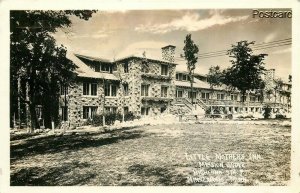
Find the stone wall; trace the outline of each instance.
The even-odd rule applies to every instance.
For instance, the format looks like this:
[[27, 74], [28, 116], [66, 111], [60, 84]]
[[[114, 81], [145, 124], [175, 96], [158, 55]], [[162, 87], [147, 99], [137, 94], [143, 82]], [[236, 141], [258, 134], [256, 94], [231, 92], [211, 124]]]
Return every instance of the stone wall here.
[[[97, 114], [103, 114], [104, 107], [118, 107], [118, 111], [122, 113], [122, 102], [124, 98], [120, 97], [122, 91], [119, 86], [117, 86], [117, 97], [110, 97], [108, 96], [104, 97], [104, 93], [103, 80], [99, 79], [94, 79], [78, 78], [69, 88], [68, 98], [67, 102], [68, 110], [68, 117], [71, 127], [75, 127], [83, 125], [87, 121], [83, 117], [83, 106], [90, 106], [97, 107]], [[88, 95], [88, 96], [83, 95], [83, 82], [97, 83], [97, 96], [92, 96]], [[120, 83], [114, 81], [110, 82], [117, 85]]]
[[[149, 97], [154, 97], [161, 98], [161, 86], [168, 86], [168, 98], [174, 99], [176, 94], [175, 85], [175, 65], [170, 65], [164, 62], [163, 64], [169, 65], [169, 76], [164, 76], [166, 77], [161, 76], [161, 63], [157, 61], [149, 60], [148, 63], [149, 71], [146, 75], [151, 75], [146, 77], [142, 76], [144, 74], [142, 71], [142, 64], [143, 60], [139, 58], [131, 58], [126, 61], [119, 62], [117, 66], [120, 72], [122, 72], [123, 64], [128, 62], [129, 72], [124, 74], [121, 73], [122, 79], [124, 81], [128, 83], [129, 96], [126, 100], [129, 108], [129, 111], [133, 112], [137, 116], [141, 115], [141, 107], [149, 104], [149, 102], [142, 102], [143, 97], [141, 95], [141, 84], [149, 84]], [[151, 102], [150, 109], [151, 115], [156, 115], [160, 113], [160, 109], [164, 106], [168, 106], [167, 100], [161, 104], [161, 102], [157, 102], [153, 101]]]

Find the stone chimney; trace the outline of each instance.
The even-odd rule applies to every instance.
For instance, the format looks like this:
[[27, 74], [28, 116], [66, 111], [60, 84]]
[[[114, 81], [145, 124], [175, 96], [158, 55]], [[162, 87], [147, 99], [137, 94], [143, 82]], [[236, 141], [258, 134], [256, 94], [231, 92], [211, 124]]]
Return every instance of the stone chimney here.
[[175, 51], [176, 46], [170, 45], [160, 48], [162, 49], [162, 60], [169, 62], [174, 63], [174, 59]]

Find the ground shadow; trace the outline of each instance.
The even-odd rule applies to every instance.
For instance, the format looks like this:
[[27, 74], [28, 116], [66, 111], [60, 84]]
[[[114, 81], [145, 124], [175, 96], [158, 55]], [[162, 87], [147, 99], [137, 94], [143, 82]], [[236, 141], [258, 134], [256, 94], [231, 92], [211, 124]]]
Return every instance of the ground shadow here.
[[[72, 162], [70, 163], [65, 163], [57, 167], [47, 168], [47, 169], [40, 167], [33, 167], [22, 169], [16, 173], [11, 175], [11, 186], [48, 186], [71, 185], [83, 185], [87, 183], [91, 179], [95, 178], [96, 174], [92, 173], [80, 173], [80, 175], [76, 175], [76, 178], [65, 178], [68, 173], [74, 172], [74, 169], [79, 169], [84, 170], [84, 168], [89, 168], [90, 165], [87, 163]], [[74, 175], [76, 174], [71, 174]]]
[[[129, 172], [138, 176], [141, 176], [142, 178], [146, 177], [148, 179], [151, 177], [153, 185], [170, 186], [178, 186], [187, 185], [186, 181], [187, 179], [182, 174], [178, 174], [170, 168], [161, 167], [157, 166], [146, 165], [138, 164], [133, 164], [135, 165], [131, 165], [128, 169], [128, 173]], [[141, 186], [148, 185], [150, 185], [146, 182], [140, 181], [142, 182], [132, 183], [124, 183], [120, 185], [137, 185]]]
[[22, 159], [23, 157], [36, 155], [37, 154], [41, 155], [51, 153], [56, 153], [64, 151], [76, 151], [84, 148], [95, 147], [117, 143], [120, 141], [138, 138], [146, 135], [141, 131], [137, 131], [123, 130], [121, 131], [113, 131], [109, 133], [102, 134], [96, 133], [98, 134], [86, 134], [74, 135], [53, 136], [41, 137], [43, 138], [29, 139], [25, 140], [21, 143], [15, 145], [11, 145], [10, 152], [11, 164], [16, 160]]

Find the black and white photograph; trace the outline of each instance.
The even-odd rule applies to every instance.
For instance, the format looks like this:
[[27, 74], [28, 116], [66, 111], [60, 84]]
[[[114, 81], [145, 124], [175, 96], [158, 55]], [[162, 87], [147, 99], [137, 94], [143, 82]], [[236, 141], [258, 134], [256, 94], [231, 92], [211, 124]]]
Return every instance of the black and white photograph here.
[[9, 9], [9, 84], [8, 89], [9, 105], [9, 175], [9, 187], [68, 186], [173, 186], [228, 186], [249, 186], [286, 187], [292, 185], [292, 119], [294, 111], [294, 85], [295, 73], [292, 69], [293, 31], [294, 8], [268, 8], [229, 8], [125, 9]]

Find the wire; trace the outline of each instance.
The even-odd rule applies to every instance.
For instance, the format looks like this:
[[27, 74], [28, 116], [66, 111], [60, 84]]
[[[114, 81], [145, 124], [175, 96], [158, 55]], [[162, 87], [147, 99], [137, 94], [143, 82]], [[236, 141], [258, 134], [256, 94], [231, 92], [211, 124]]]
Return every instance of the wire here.
[[[287, 39], [278, 40], [266, 43], [260, 43], [253, 46], [251, 46], [252, 50], [253, 51], [266, 49], [273, 48], [290, 45], [292, 44], [291, 39], [292, 38], [285, 38]], [[209, 52], [198, 54], [198, 58], [201, 59], [211, 58], [223, 56], [226, 56], [228, 52], [228, 50], [223, 50], [219, 51]], [[185, 61], [185, 59], [181, 57], [174, 57], [179, 61]]]
[[[264, 42], [256, 44], [250, 47], [254, 47], [253, 48], [262, 46], [271, 44], [275, 44], [287, 42], [291, 42], [291, 39], [293, 38], [285, 38], [287, 39], [275, 40], [277, 41], [266, 42], [266, 43]], [[228, 48], [227, 50], [223, 50], [211, 52], [201, 53], [197, 55], [207, 55], [207, 54], [209, 55], [214, 53], [218, 54], [216, 53], [224, 53], [226, 52], [227, 54]]]

